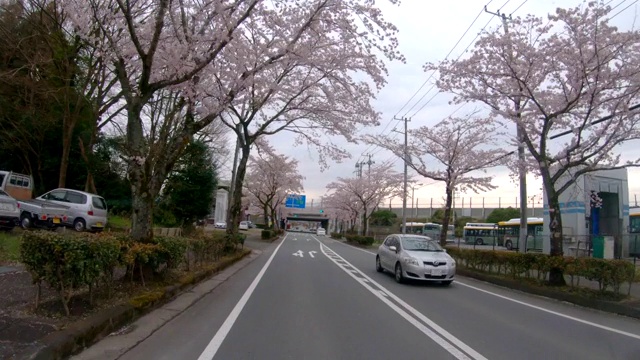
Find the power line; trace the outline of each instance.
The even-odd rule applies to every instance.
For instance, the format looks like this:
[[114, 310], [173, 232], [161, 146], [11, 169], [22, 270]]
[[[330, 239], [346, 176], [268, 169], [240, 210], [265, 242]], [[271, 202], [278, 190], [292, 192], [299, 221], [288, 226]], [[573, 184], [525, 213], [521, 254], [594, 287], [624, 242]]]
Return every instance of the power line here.
[[[392, 118], [388, 121], [386, 126], [383, 129], [378, 135], [384, 134], [387, 130], [389, 126], [393, 121], [402, 111], [415, 97], [429, 81], [433, 77], [435, 70], [422, 84], [419, 88], [403, 105]], [[446, 56], [445, 59], [452, 53], [481, 15], [484, 12], [481, 9], [476, 17], [455, 44]], [[369, 145], [361, 155], [369, 152], [378, 145]], [[490, 0], [485, 6], [488, 6], [494, 0]], [[416, 102], [416, 106], [420, 102], [424, 96]], [[415, 105], [407, 111], [407, 113], [415, 107]], [[503, 7], [511, 0], [507, 0], [507, 2], [501, 7]], [[433, 87], [433, 86], [427, 91], [427, 95]], [[404, 116], [406, 117], [406, 113]]]
[[[637, 3], [638, 1], [639, 0], [635, 0], [635, 1], [628, 5], [628, 6], [621, 10], [617, 13], [608, 19], [610, 20], [614, 18], [618, 15], [626, 10], [630, 7]], [[620, 5], [619, 3], [618, 7]]]
[[[460, 54], [456, 59], [456, 61], [460, 59], [470, 47], [474, 44], [476, 40], [491, 22], [493, 20], [493, 16], [489, 20], [482, 28], [474, 38]], [[432, 101], [437, 95], [441, 93], [441, 91], [438, 91], [424, 104], [415, 112], [410, 117], [414, 117]], [[414, 107], [418, 105], [429, 93], [435, 86], [435, 82], [431, 87], [414, 105]], [[498, 10], [498, 11], [508, 4], [511, 0], [507, 0]], [[525, 0], [518, 8], [518, 9], [528, 1], [529, 0]], [[481, 11], [481, 13], [484, 12], [484, 7]]]

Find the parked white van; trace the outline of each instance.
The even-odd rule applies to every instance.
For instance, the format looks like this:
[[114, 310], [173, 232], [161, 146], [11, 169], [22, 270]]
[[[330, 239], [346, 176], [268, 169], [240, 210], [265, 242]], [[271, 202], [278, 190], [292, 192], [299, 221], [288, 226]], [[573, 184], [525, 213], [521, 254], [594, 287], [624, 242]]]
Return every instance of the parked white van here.
[[65, 205], [69, 207], [67, 217], [64, 222], [64, 225], [71, 226], [77, 231], [82, 231], [86, 230], [99, 231], [103, 230], [107, 223], [107, 205], [105, 200], [100, 196], [90, 193], [71, 189], [60, 188], [49, 191], [36, 199], [49, 201]]

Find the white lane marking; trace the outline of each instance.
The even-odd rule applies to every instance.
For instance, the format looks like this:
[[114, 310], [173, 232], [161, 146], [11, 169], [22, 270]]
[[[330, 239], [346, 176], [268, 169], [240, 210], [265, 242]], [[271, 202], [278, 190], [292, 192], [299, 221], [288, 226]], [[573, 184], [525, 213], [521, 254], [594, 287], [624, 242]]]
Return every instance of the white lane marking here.
[[[640, 339], [640, 335], [627, 332], [595, 323], [577, 318], [571, 316], [547, 309], [531, 304], [518, 300], [486, 290], [470, 285], [464, 283], [456, 280], [456, 284], [458, 284], [479, 291], [502, 298], [506, 300], [510, 301], [526, 306], [562, 317], [602, 329], [623, 335], [637, 339]], [[347, 244], [343, 244], [345, 245], [358, 250], [374, 255], [377, 255], [374, 253], [357, 247]]]
[[293, 256], [304, 257], [304, 254], [302, 250], [298, 250], [297, 252], [293, 253]]
[[313, 255], [317, 252], [315, 251], [310, 251], [308, 252], [311, 258], [312, 258], [316, 257]]
[[210, 342], [199, 357], [198, 360], [212, 360], [232, 327], [255, 289], [272, 261], [279, 249], [286, 240], [286, 234], [282, 241], [274, 251], [271, 256], [233, 309], [217, 332]]
[[529, 307], [545, 312], [578, 322], [598, 328], [616, 333], [640, 340], [640, 335], [620, 330], [581, 319], [544, 308], [505, 296], [467, 284], [458, 281], [457, 284], [482, 292], [513, 302]]
[[[401, 308], [389, 300], [382, 291], [373, 289], [369, 284], [365, 283], [363, 278], [356, 276], [353, 272], [343, 269], [345, 272], [358, 282], [370, 292], [382, 301], [388, 306], [430, 338], [450, 353], [456, 358], [460, 360], [472, 360], [468, 356], [441, 337], [409, 314]], [[324, 245], [321, 244], [321, 251], [330, 258], [324, 251]], [[342, 266], [332, 259], [331, 260], [342, 269]], [[486, 359], [482, 357], [479, 359]]]
[[[349, 271], [339, 264], [336, 260], [332, 259], [326, 254], [324, 250], [326, 246], [320, 243], [322, 252], [347, 273], [363, 285], [368, 290], [384, 302], [404, 318], [411, 322], [415, 326], [438, 344], [448, 351], [458, 359], [470, 359], [467, 354], [471, 356], [471, 358], [479, 360], [487, 360], [485, 357], [445, 330], [434, 322], [402, 300], [378, 283], [376, 282], [361, 271]], [[385, 297], [389, 297], [405, 308], [401, 309]], [[373, 289], [366, 281], [374, 283], [379, 290]], [[358, 269], [338, 255], [335, 255], [355, 269]], [[434, 330], [439, 333], [439, 335], [423, 325], [426, 324]], [[414, 318], [406, 312], [405, 309], [414, 315]], [[462, 349], [466, 354], [460, 351], [458, 348]], [[355, 273], [361, 276], [354, 276]], [[423, 322], [422, 324], [415, 317]]]

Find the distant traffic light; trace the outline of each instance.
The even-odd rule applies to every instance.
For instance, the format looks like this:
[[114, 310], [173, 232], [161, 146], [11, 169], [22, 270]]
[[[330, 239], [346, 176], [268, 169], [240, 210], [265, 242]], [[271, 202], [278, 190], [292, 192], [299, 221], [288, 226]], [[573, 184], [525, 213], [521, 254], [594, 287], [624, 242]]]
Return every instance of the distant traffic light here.
[[324, 210], [322, 209], [321, 208], [319, 212], [321, 213], [324, 213]]

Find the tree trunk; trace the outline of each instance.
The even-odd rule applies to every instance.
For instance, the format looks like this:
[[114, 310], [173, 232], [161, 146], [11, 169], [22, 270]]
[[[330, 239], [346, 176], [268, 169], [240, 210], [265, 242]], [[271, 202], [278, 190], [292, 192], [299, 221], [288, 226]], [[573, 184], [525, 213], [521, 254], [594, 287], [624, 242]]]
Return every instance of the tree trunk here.
[[62, 150], [59, 172], [59, 176], [58, 187], [63, 189], [66, 185], [66, 180], [70, 154], [73, 131], [76, 122], [69, 120], [63, 120], [63, 127]]
[[273, 222], [273, 229], [279, 230], [277, 229], [281, 228], [279, 226], [279, 222], [277, 218], [276, 220], [276, 212], [274, 209], [270, 209], [271, 217], [271, 218]]
[[232, 234], [237, 234], [242, 208], [242, 185], [246, 175], [247, 165], [250, 153], [250, 146], [245, 144], [241, 146], [242, 151], [242, 155], [238, 165], [234, 185], [234, 190], [232, 196], [232, 203], [230, 209], [230, 214], [231, 222], [227, 228], [227, 233]]
[[143, 241], [149, 241], [153, 238], [153, 234], [152, 230], [153, 226], [153, 209], [154, 205], [153, 198], [148, 189], [148, 185], [137, 181], [132, 183], [132, 201], [131, 236], [134, 240]]
[[368, 230], [368, 222], [367, 209], [368, 211], [366, 204], [363, 207], [363, 236], [367, 236]]
[[268, 206], [265, 204], [263, 207], [263, 218], [265, 226], [265, 229], [268, 228]]
[[93, 154], [93, 148], [95, 143], [97, 130], [94, 125], [89, 142], [85, 146], [84, 142], [81, 137], [78, 138], [79, 146], [81, 154], [87, 168], [87, 176], [85, 184], [85, 191], [88, 192], [97, 194], [97, 190], [95, 184], [95, 179], [93, 175], [93, 162], [91, 158], [90, 159], [90, 154]]
[[442, 227], [440, 235], [440, 246], [446, 246], [446, 241], [449, 223], [450, 218], [452, 209], [451, 209], [453, 197], [453, 187], [447, 183], [446, 190], [446, 201], [443, 220], [442, 221]]
[[[548, 176], [545, 180], [545, 175], [543, 172], [543, 182], [545, 187], [545, 191], [547, 195], [549, 210], [549, 216], [550, 220], [548, 225], [550, 232], [550, 256], [563, 256], [563, 246], [562, 221], [559, 200], [559, 196], [556, 192], [552, 184], [551, 185]], [[558, 286], [565, 286], [566, 282], [562, 268], [558, 267], [552, 267], [549, 272], [549, 285]]]
[[131, 231], [130, 235], [134, 240], [141, 241], [149, 241], [153, 238], [152, 227], [152, 221], [154, 198], [150, 191], [150, 180], [144, 168], [150, 166], [145, 162], [144, 141], [144, 134], [140, 117], [141, 107], [141, 99], [136, 99], [131, 101], [127, 110], [128, 119], [127, 124], [127, 149], [129, 157], [129, 169], [128, 173], [132, 191], [132, 208]]

